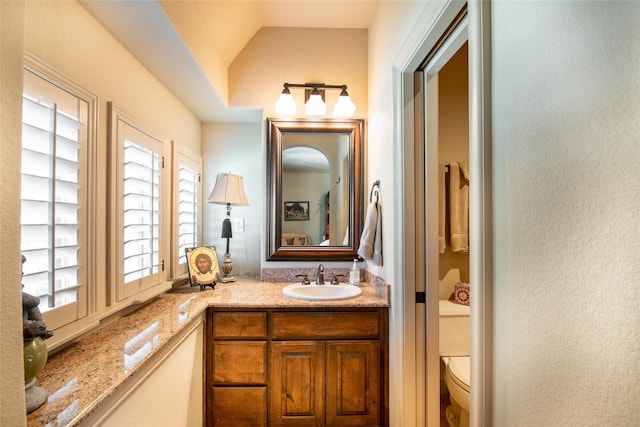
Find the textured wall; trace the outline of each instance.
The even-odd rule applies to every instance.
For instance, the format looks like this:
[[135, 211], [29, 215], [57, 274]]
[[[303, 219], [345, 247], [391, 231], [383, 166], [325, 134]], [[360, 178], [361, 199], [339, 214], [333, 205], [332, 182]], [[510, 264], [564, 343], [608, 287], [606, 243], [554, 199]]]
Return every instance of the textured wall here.
[[0, 272], [0, 376], [2, 380], [2, 391], [0, 395], [0, 425], [18, 426], [25, 424], [24, 380], [22, 354], [22, 327], [21, 289], [20, 230], [14, 225], [20, 221], [20, 198], [19, 185], [12, 185], [20, 180], [20, 151], [22, 75], [23, 59], [24, 2], [15, 2], [0, 2], [0, 83], [0, 150], [2, 157], [0, 164], [0, 177], [2, 200], [0, 204]]
[[640, 26], [640, 2], [495, 2], [493, 9], [493, 145], [495, 212], [495, 327], [495, 426], [568, 425], [639, 425], [640, 417], [638, 398], [640, 391], [640, 293], [637, 282], [640, 271], [640, 210], [638, 162], [640, 158]]

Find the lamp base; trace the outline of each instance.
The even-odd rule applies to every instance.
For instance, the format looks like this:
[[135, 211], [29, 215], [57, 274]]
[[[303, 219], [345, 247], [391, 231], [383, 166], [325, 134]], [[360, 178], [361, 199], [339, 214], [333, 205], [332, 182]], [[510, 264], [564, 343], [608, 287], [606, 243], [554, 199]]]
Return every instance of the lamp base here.
[[[223, 283], [235, 282], [235, 278], [229, 275], [233, 268], [233, 263], [232, 263], [230, 254], [227, 247], [227, 251], [224, 256], [224, 262], [223, 260], [222, 270], [224, 275], [218, 280]], [[228, 245], [228, 238], [227, 243]]]

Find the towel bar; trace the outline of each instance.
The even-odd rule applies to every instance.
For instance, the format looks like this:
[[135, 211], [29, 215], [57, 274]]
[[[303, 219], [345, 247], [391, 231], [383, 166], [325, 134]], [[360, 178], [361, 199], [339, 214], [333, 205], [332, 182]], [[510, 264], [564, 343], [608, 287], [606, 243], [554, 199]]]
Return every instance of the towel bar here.
[[[369, 202], [371, 203], [373, 200], [373, 194], [375, 190], [376, 199], [376, 203], [378, 203], [379, 199], [378, 195], [378, 191], [380, 187], [380, 181], [378, 178], [372, 185], [370, 193]], [[378, 189], [375, 188], [377, 187]]]

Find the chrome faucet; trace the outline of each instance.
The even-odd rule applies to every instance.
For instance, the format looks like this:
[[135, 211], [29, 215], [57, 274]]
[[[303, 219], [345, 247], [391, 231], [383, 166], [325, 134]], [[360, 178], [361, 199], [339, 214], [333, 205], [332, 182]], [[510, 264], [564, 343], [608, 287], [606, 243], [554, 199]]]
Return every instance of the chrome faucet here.
[[316, 279], [316, 284], [319, 285], [324, 285], [324, 268], [323, 264], [320, 264], [318, 268]]

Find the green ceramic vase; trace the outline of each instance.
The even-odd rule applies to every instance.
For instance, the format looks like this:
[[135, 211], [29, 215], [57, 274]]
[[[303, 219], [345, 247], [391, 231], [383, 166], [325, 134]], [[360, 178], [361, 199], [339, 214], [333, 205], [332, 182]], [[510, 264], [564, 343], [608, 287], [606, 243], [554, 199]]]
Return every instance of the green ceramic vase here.
[[35, 339], [24, 343], [24, 374], [25, 382], [27, 383], [32, 379], [44, 368], [48, 358], [48, 351], [44, 340], [40, 337], [36, 337]]

